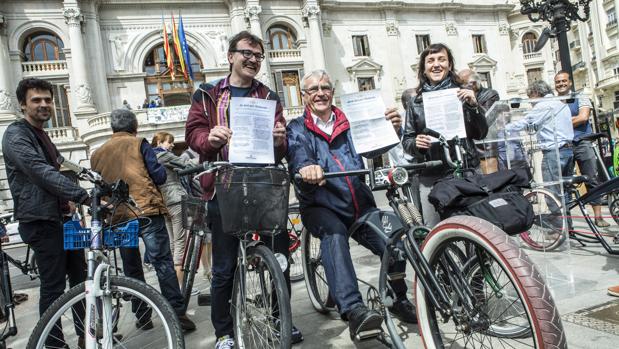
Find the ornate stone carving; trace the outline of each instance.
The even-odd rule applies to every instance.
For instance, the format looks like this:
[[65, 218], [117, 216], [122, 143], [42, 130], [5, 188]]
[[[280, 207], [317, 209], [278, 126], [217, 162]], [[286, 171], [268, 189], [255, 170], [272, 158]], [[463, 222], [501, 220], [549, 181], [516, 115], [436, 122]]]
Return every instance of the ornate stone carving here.
[[109, 39], [110, 44], [111, 42], [112, 51], [113, 63], [115, 71], [120, 71], [124, 70], [123, 57], [124, 59], [124, 49], [125, 43], [123, 39], [122, 35], [117, 35], [114, 37]]
[[0, 90], [0, 110], [9, 111], [13, 111], [14, 109], [12, 103], [11, 97], [8, 91], [1, 89]]
[[323, 20], [322, 24], [323, 35], [330, 38], [332, 29], [332, 25], [330, 22], [324, 21]]
[[86, 84], [82, 84], [77, 87], [76, 92], [81, 104], [93, 105], [91, 90], [91, 88]]
[[498, 28], [499, 30], [499, 34], [503, 36], [509, 35], [510, 27], [508, 23], [503, 22], [501, 23], [500, 23]]
[[245, 17], [249, 19], [250, 20], [259, 20], [259, 15], [262, 11], [262, 9], [260, 5], [253, 5], [245, 8]]
[[83, 17], [79, 8], [64, 8], [63, 13], [64, 18], [65, 16], [65, 21], [68, 25], [72, 26], [73, 25], [80, 25], [83, 19]]
[[224, 33], [222, 32], [219, 37], [219, 61], [220, 66], [225, 66], [229, 64], [227, 57], [228, 41], [228, 36]]
[[457, 36], [457, 30], [456, 23], [452, 21], [445, 23], [445, 28], [448, 36]]
[[399, 34], [399, 30], [397, 24], [393, 21], [391, 21], [386, 23], [386, 27], [387, 33], [389, 36], [398, 36]]
[[1, 12], [0, 14], [0, 35], [6, 35], [7, 30], [7, 26], [6, 19], [2, 14]]
[[312, 18], [317, 18], [320, 13], [320, 9], [318, 5], [316, 4], [309, 4], [304, 7], [302, 11], [302, 15], [303, 17]]

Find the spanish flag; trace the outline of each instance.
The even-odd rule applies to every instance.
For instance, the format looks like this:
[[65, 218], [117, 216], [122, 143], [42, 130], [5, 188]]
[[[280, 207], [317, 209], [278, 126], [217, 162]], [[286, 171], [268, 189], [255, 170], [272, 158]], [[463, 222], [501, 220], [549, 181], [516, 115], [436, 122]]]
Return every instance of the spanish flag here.
[[170, 49], [170, 47], [167, 30], [167, 26], [162, 15], [163, 29], [164, 47], [163, 45], [166, 60], [169, 71], [173, 80], [175, 79], [174, 58]]
[[173, 32], [173, 36], [175, 51], [180, 63], [185, 79], [188, 80], [188, 75], [185, 66], [185, 64], [180, 41], [178, 33], [178, 29], [175, 23], [175, 22], [174, 18], [172, 13], [172, 20], [173, 24], [172, 28]]

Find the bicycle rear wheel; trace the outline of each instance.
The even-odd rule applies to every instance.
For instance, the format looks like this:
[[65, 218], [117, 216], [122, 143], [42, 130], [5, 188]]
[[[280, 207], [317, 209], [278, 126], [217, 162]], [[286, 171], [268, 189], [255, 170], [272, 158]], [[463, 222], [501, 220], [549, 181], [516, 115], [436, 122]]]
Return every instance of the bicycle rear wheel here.
[[[38, 322], [31, 335], [27, 345], [27, 349], [44, 349], [48, 341], [48, 347], [75, 347], [79, 337], [83, 337], [85, 332], [93, 333], [97, 338], [98, 345], [102, 344], [102, 329], [103, 325], [101, 315], [104, 304], [112, 304], [112, 323], [114, 330], [113, 346], [120, 348], [142, 348], [157, 349], [169, 348], [180, 349], [184, 348], [184, 337], [176, 314], [165, 298], [157, 290], [142, 282], [125, 276], [111, 276], [109, 281], [110, 295], [98, 297], [92, 325], [85, 329], [84, 318], [78, 314], [85, 314], [85, 282], [73, 287], [54, 302], [46, 311]], [[151, 324], [158, 330], [152, 331], [147, 330], [147, 325], [138, 328], [136, 318], [142, 324], [147, 324], [149, 315]], [[132, 302], [140, 305], [132, 307]]]
[[189, 232], [182, 266], [183, 274], [183, 279], [181, 283], [181, 293], [183, 297], [183, 303], [186, 311], [190, 300], [196, 272], [198, 268], [200, 260], [200, 256], [204, 237], [199, 235], [197, 232]]
[[290, 274], [290, 280], [293, 282], [303, 280], [304, 277], [302, 261], [301, 244], [301, 238], [305, 231], [305, 229], [302, 223], [299, 211], [295, 209], [290, 209], [288, 215], [288, 224], [289, 246], [290, 258], [289, 256]]
[[540, 251], [550, 251], [555, 249], [562, 244], [565, 240], [566, 225], [561, 210], [562, 205], [558, 198], [550, 191], [543, 189], [535, 189], [525, 194], [525, 198], [532, 204], [535, 215], [534, 222], [529, 230], [520, 234], [521, 240], [532, 249]]
[[232, 303], [232, 308], [237, 349], [255, 349], [276, 348], [287, 349], [291, 346], [292, 320], [289, 296], [283, 272], [272, 251], [262, 244], [257, 246], [251, 246], [246, 249], [246, 259], [243, 266], [238, 266], [235, 275]]
[[306, 289], [313, 307], [320, 313], [327, 313], [332, 310], [334, 306], [329, 296], [329, 288], [327, 283], [326, 274], [322, 263], [320, 245], [320, 240], [312, 236], [309, 231], [305, 231], [302, 235], [302, 246], [301, 246]]
[[[511, 238], [495, 226], [479, 218], [458, 216], [444, 221], [434, 228], [424, 242], [423, 252], [440, 284], [452, 302], [450, 306], [452, 313], [448, 322], [444, 322], [440, 313], [434, 308], [421, 284], [416, 282], [417, 310], [421, 335], [426, 347], [432, 348], [451, 347], [484, 348], [494, 347], [517, 348], [567, 348], [566, 338], [558, 311], [539, 271]], [[463, 266], [458, 263], [449, 263], [454, 245], [464, 243], [474, 247], [478, 266]], [[463, 276], [471, 297], [462, 297], [463, 288], [458, 285], [457, 275]], [[469, 313], [463, 305], [471, 301], [472, 309]]]

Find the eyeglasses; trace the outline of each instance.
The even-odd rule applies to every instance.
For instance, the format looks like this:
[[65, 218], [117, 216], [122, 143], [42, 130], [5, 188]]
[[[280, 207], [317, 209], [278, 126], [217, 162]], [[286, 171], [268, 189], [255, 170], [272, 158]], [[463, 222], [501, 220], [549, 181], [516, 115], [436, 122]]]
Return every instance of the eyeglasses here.
[[234, 49], [236, 50], [230, 50], [230, 52], [237, 52], [242, 54], [244, 58], [249, 59], [253, 58], [252, 57], [252, 56], [255, 57], [256, 61], [260, 62], [264, 60], [265, 56], [264, 54], [256, 52], [254, 52], [250, 50], [238, 50]]
[[323, 93], [328, 94], [332, 93], [333, 92], [333, 88], [329, 85], [314, 85], [316, 86], [312, 86], [306, 89], [304, 89], [305, 92], [311, 95], [317, 94], [319, 90], [323, 91]]

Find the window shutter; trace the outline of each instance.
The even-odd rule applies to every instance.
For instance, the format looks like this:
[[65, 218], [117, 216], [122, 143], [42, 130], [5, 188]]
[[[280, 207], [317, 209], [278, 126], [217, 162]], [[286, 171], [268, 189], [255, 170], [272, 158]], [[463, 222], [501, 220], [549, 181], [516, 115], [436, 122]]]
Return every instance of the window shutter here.
[[281, 71], [277, 71], [273, 74], [275, 74], [275, 79], [276, 91], [279, 97], [281, 102], [284, 107], [288, 107], [285, 105], [284, 88], [283, 83], [282, 72]]

